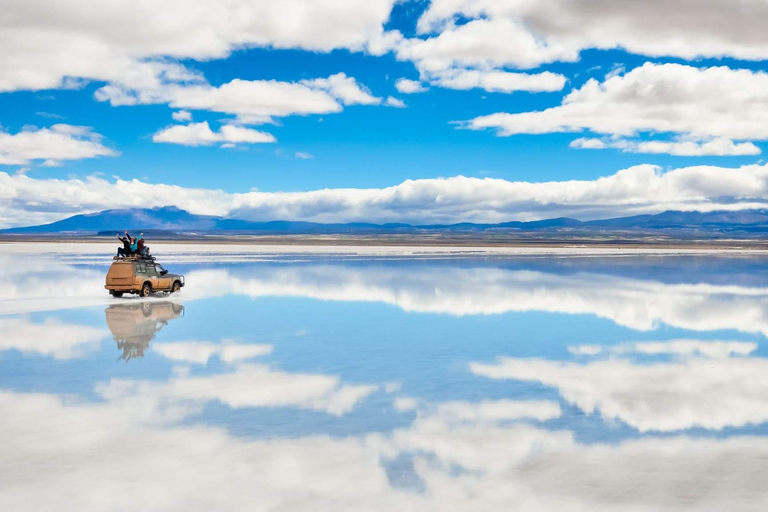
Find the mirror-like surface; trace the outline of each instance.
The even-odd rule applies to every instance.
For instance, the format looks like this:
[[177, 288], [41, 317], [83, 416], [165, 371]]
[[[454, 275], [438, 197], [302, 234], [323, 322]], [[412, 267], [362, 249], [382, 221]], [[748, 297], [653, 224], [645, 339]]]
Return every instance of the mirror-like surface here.
[[371, 510], [716, 511], [765, 510], [768, 505], [768, 262], [758, 254], [608, 256], [529, 253], [516, 256], [493, 251], [453, 254], [389, 250], [352, 252], [177, 246], [157, 249], [169, 271], [186, 274], [187, 286], [179, 295], [112, 299], [103, 287], [111, 245], [0, 244], [0, 506], [0, 510], [150, 511], [155, 510]]

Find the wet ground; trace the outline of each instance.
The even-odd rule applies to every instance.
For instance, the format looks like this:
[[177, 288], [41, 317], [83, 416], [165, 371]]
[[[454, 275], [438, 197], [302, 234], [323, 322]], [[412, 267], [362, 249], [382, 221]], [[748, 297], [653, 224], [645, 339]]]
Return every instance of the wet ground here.
[[759, 254], [684, 254], [532, 253], [298, 250], [177, 246], [154, 250], [168, 270], [185, 274], [188, 286], [178, 295], [113, 300], [102, 287], [112, 245], [0, 244], [0, 500], [0, 510], [151, 510], [593, 511], [766, 510], [768, 503], [768, 261]]

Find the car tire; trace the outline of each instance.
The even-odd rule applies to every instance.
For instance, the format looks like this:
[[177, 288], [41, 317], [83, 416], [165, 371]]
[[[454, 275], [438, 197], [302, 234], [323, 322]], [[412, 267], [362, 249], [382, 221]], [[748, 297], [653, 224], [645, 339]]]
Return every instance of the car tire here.
[[110, 293], [113, 297], [117, 298], [121, 298], [123, 296], [123, 292], [121, 291], [110, 291]]
[[140, 294], [141, 297], [150, 297], [151, 293], [151, 287], [150, 283], [146, 282], [147, 283], [144, 283], [141, 289]]
[[179, 281], [175, 281], [172, 286], [171, 293], [177, 293], [180, 291], [181, 287], [180, 283]]

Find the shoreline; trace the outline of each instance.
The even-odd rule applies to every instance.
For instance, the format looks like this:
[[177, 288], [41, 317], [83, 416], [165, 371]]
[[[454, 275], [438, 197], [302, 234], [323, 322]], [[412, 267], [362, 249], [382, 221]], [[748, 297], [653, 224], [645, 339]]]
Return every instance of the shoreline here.
[[[517, 249], [532, 249], [577, 251], [581, 249], [587, 252], [604, 250], [608, 251], [645, 252], [691, 251], [714, 252], [768, 252], [768, 240], [725, 239], [721, 240], [624, 238], [519, 238], [399, 236], [323, 235], [281, 235], [277, 236], [257, 236], [160, 238], [148, 240], [148, 245], [179, 246], [204, 246], [209, 249], [213, 246], [226, 246], [275, 248], [279, 247], [308, 248], [328, 249], [359, 248], [403, 249], [450, 250], [494, 249], [513, 252]], [[59, 237], [27, 235], [1, 235], [0, 245], [53, 244], [89, 244], [118, 245], [113, 239], [94, 236], [65, 239]]]
[[[282, 238], [275, 239], [223, 240], [151, 240], [148, 244], [152, 250], [152, 254], [162, 258], [187, 257], [195, 252], [201, 257], [217, 255], [222, 260], [230, 258], [279, 257], [287, 256], [352, 257], [418, 258], [423, 257], [502, 257], [571, 256], [575, 257], [668, 256], [711, 256], [756, 257], [768, 256], [768, 243], [746, 241], [698, 242], [685, 241], [667, 242], [639, 242], [625, 243], [602, 241], [506, 241], [502, 243], [488, 243], [481, 240], [446, 241], [402, 240], [366, 240], [342, 238], [327, 240], [300, 238], [289, 240]], [[22, 240], [0, 239], [0, 254], [55, 253], [76, 255], [80, 257], [112, 255], [118, 244], [111, 240], [82, 238], [74, 241], [41, 237], [33, 239], [26, 237]]]

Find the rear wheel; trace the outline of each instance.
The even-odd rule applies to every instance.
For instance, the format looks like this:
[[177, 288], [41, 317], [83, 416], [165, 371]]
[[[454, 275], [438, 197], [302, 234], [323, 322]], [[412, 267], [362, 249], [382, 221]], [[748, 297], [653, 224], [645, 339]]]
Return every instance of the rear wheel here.
[[110, 293], [113, 297], [117, 298], [121, 298], [123, 296], [123, 292], [121, 291], [110, 291]]
[[181, 287], [180, 282], [176, 281], [175, 281], [172, 286], [171, 293], [177, 293], [179, 292]]
[[150, 283], [146, 282], [148, 283], [144, 283], [141, 289], [140, 294], [141, 297], [149, 297], [151, 293], [151, 287]]

